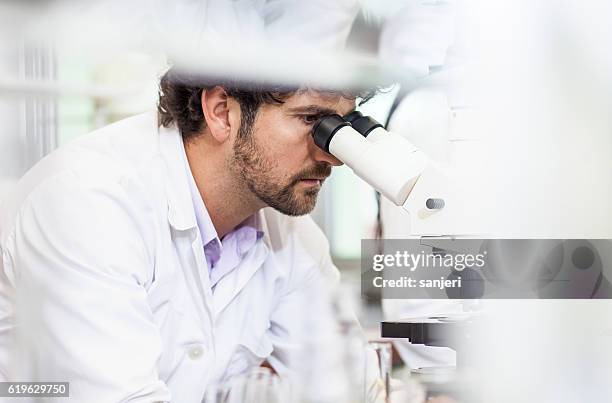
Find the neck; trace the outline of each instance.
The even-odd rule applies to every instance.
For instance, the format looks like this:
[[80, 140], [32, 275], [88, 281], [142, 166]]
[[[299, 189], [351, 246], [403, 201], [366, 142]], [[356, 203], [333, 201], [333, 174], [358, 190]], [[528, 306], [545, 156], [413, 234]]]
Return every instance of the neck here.
[[242, 222], [263, 207], [262, 203], [253, 197], [248, 189], [235, 178], [228, 166], [225, 156], [209, 138], [204, 135], [185, 143], [185, 149], [190, 168], [197, 187], [219, 238], [221, 238], [231, 231]]

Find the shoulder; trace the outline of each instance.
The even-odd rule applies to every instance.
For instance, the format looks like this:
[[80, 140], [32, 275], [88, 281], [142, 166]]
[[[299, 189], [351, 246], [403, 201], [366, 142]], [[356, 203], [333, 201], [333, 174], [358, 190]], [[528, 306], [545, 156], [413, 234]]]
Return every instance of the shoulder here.
[[47, 179], [36, 187], [20, 205], [14, 215], [12, 226], [4, 230], [0, 245], [4, 259], [14, 261], [12, 267], [7, 266], [13, 278], [18, 277], [20, 273], [48, 268], [59, 275], [63, 273], [58, 267], [75, 267], [84, 273], [89, 271], [95, 275], [112, 276], [118, 275], [122, 276], [131, 275], [144, 285], [150, 276], [148, 267], [152, 267], [153, 253], [148, 221], [144, 213], [139, 210], [120, 185], [109, 183], [102, 185], [84, 181], [72, 172], [63, 172]]
[[77, 216], [84, 208], [91, 217], [105, 212], [93, 209], [116, 209], [118, 205], [127, 208], [129, 204], [127, 194], [130, 187], [138, 186], [132, 180], [140, 167], [154, 159], [153, 142], [156, 126], [152, 117], [147, 114], [129, 118], [86, 135], [62, 147], [45, 157], [24, 175], [15, 187], [2, 201], [0, 212], [0, 242], [6, 239], [20, 217], [28, 210], [32, 214], [35, 210], [60, 216], [65, 213], [66, 218]]

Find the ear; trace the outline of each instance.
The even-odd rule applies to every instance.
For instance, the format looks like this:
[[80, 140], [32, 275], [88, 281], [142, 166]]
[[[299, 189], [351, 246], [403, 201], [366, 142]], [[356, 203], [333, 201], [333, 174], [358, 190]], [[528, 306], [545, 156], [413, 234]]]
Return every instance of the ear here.
[[228, 96], [226, 92], [222, 87], [217, 86], [211, 89], [204, 89], [202, 92], [201, 101], [203, 112], [206, 122], [207, 127], [214, 138], [220, 143], [224, 142], [230, 137], [231, 127], [228, 103]]

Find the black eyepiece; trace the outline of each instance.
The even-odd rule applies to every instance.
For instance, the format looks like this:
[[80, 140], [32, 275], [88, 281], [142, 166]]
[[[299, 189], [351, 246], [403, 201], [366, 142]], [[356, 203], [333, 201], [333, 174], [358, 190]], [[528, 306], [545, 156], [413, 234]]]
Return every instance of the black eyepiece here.
[[327, 152], [329, 152], [329, 145], [335, 133], [341, 128], [345, 126], [349, 126], [352, 125], [340, 116], [335, 114], [325, 116], [318, 121], [314, 127], [312, 134], [314, 138], [315, 144]]
[[353, 111], [344, 116], [344, 119], [348, 121], [348, 122], [352, 124], [355, 121], [363, 117], [363, 115], [361, 112], [354, 110], [356, 111]]
[[345, 116], [344, 119], [351, 123], [352, 127], [363, 136], [366, 137], [368, 136], [370, 132], [379, 127], [383, 127], [384, 126], [369, 116], [363, 116], [363, 114], [357, 111], [353, 111]]

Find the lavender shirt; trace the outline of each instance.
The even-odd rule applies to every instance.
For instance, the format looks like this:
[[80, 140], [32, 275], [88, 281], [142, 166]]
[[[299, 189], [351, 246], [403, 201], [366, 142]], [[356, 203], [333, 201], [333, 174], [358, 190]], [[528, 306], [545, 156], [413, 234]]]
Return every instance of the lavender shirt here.
[[213, 291], [217, 283], [226, 275], [235, 269], [248, 252], [263, 235], [263, 232], [258, 229], [255, 224], [255, 217], [252, 216], [244, 221], [220, 240], [215, 228], [205, 206], [194, 179], [185, 152], [183, 153], [186, 174], [190, 185], [191, 195], [198, 228], [200, 232], [209, 274], [210, 284]]

